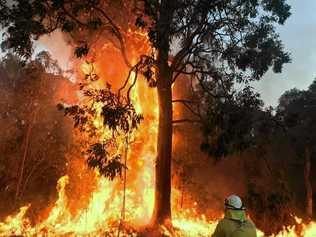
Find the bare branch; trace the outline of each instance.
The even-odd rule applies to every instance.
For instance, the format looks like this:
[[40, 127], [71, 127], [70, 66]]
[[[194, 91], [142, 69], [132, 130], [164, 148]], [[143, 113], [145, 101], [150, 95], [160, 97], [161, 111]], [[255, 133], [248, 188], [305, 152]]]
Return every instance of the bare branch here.
[[127, 78], [126, 78], [124, 83], [120, 89], [119, 87], [118, 93], [119, 98], [121, 94], [121, 92], [122, 90], [126, 88], [124, 87], [126, 87], [131, 76], [131, 73], [136, 69], [137, 65], [137, 64], [133, 66], [129, 71]]
[[130, 86], [127, 92], [127, 95], [128, 103], [130, 103], [130, 93], [132, 89], [135, 85], [137, 81], [138, 74], [138, 70], [137, 72], [136, 70], [134, 80]]
[[67, 16], [69, 17], [79, 25], [82, 26], [87, 26], [87, 24], [86, 24], [81, 21], [76, 17], [69, 13], [63, 5], [62, 8], [62, 9]]

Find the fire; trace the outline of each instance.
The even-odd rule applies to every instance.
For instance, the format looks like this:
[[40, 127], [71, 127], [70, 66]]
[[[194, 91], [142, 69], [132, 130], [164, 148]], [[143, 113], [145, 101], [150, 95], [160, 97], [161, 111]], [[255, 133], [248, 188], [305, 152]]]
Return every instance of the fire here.
[[92, 62], [86, 61], [85, 62], [81, 64], [80, 68], [82, 72], [86, 75], [88, 75], [94, 72], [95, 68], [94, 64]]
[[[19, 213], [13, 216], [8, 216], [0, 225], [0, 236], [20, 235], [25, 236], [118, 236], [122, 217], [123, 193], [123, 182], [119, 178], [112, 181], [100, 176], [96, 171], [96, 188], [90, 195], [89, 203], [74, 214], [69, 210], [69, 198], [66, 191], [67, 186], [70, 181], [68, 176], [64, 176], [59, 179], [57, 186], [58, 198], [45, 219], [33, 225], [26, 215], [30, 205], [21, 207]], [[131, 97], [138, 113], [142, 113], [145, 117], [139, 129], [131, 135], [132, 142], [129, 146], [127, 161], [126, 199], [124, 221], [134, 228], [128, 232], [121, 232], [121, 236], [136, 236], [135, 229], [149, 223], [153, 209], [154, 201], [154, 167], [156, 155], [156, 148], [158, 125], [158, 108], [156, 91], [149, 88], [145, 80], [138, 80], [132, 91]], [[208, 220], [205, 216], [199, 214], [192, 209], [183, 211], [174, 206], [172, 222], [175, 229], [170, 230], [162, 226], [161, 230], [168, 236], [210, 236], [216, 228], [217, 221]], [[312, 222], [307, 225], [302, 225], [302, 236], [311, 237], [316, 236], [316, 223]], [[85, 74], [98, 73], [98, 64], [83, 62], [80, 67], [81, 71]], [[295, 228], [291, 227], [273, 237], [298, 237]], [[101, 118], [97, 118], [93, 123], [100, 129], [100, 139], [109, 135], [107, 130], [103, 128]], [[95, 81], [94, 86], [98, 88], [104, 86], [104, 81]], [[124, 150], [124, 140], [122, 140], [119, 150]], [[264, 237], [263, 233], [258, 230], [258, 237]], [[172, 201], [176, 203], [177, 198], [175, 194]], [[171, 193], [176, 194], [177, 190], [173, 189]], [[131, 77], [136, 77], [132, 72]], [[101, 105], [96, 104], [96, 109]]]
[[[73, 216], [68, 207], [69, 200], [66, 194], [66, 188], [69, 181], [68, 175], [60, 178], [57, 185], [58, 197], [47, 218], [34, 226], [31, 226], [30, 221], [26, 216], [26, 212], [30, 206], [22, 207], [17, 215], [7, 217], [3, 223], [0, 223], [0, 236], [15, 235], [38, 236], [54, 236], [59, 235], [82, 236], [96, 236], [106, 232], [110, 236], [116, 236], [121, 216], [121, 212], [123, 200], [123, 183], [119, 178], [112, 181], [102, 177], [97, 173], [97, 182], [95, 191], [91, 195], [88, 205]], [[126, 206], [125, 221], [131, 225], [136, 227], [149, 223], [153, 208], [154, 196], [154, 192], [153, 185], [154, 181], [153, 170], [156, 151], [156, 142], [158, 106], [155, 100], [155, 90], [147, 90], [147, 85], [145, 81], [139, 81], [133, 90], [131, 97], [136, 106], [137, 112], [144, 114], [147, 119], [141, 124], [141, 128], [133, 134], [131, 140], [135, 140], [130, 146], [127, 160], [127, 164], [130, 170], [135, 170], [138, 172], [127, 173]], [[100, 129], [101, 133], [100, 139], [107, 136], [109, 132], [102, 127], [101, 117], [95, 119], [94, 124]], [[94, 70], [94, 65], [85, 62], [80, 66], [83, 73], [87, 74]], [[101, 83], [95, 81], [94, 87], [100, 87]], [[147, 133], [152, 134], [151, 138], [148, 142]], [[118, 149], [123, 149], [124, 141]], [[100, 109], [100, 105], [96, 104], [96, 109]], [[131, 236], [130, 232], [127, 236]]]

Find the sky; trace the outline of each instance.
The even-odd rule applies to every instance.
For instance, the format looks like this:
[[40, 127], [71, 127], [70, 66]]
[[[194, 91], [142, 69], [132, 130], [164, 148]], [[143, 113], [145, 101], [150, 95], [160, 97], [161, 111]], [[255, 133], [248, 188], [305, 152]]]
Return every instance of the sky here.
[[[278, 103], [278, 99], [285, 91], [293, 88], [306, 89], [316, 77], [316, 0], [288, 0], [287, 2], [292, 6], [291, 15], [284, 25], [277, 26], [277, 30], [284, 44], [285, 50], [291, 54], [292, 62], [285, 65], [282, 74], [275, 74], [270, 71], [260, 81], [253, 83], [253, 87], [261, 94], [262, 98], [267, 106], [276, 106]], [[66, 43], [61, 44], [62, 40], [57, 40], [54, 35], [55, 40], [51, 40], [47, 37], [41, 40], [37, 47], [37, 51], [48, 49], [52, 53], [53, 57], [57, 58], [62, 67], [65, 69], [69, 68], [70, 60], [72, 54], [71, 49]], [[62, 35], [57, 33], [57, 38], [62, 39]]]
[[288, 0], [288, 2], [292, 7], [291, 11], [292, 15], [288, 19], [284, 26], [277, 26], [277, 31], [280, 35], [282, 41], [283, 41], [286, 51], [290, 53], [292, 61], [290, 64], [285, 65], [282, 74], [275, 74], [271, 72], [268, 72], [261, 81], [257, 82], [253, 85], [260, 93], [266, 105], [276, 106], [278, 102], [278, 99], [283, 92], [292, 88], [307, 89], [316, 76], [316, 0]]

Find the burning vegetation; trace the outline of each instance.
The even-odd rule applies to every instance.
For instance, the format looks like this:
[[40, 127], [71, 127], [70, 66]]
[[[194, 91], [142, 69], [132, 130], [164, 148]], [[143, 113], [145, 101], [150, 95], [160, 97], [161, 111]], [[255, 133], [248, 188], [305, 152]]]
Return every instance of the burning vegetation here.
[[[3, 134], [0, 138], [0, 174], [1, 180], [0, 213], [3, 220], [0, 224], [0, 236], [211, 236], [222, 213], [224, 197], [232, 193], [237, 193], [244, 197], [251, 218], [258, 227], [258, 236], [316, 236], [316, 228], [313, 220], [313, 198], [312, 165], [314, 133], [308, 132], [315, 128], [315, 82], [305, 91], [292, 90], [282, 95], [278, 109], [265, 109], [259, 94], [254, 91], [250, 83], [261, 78], [270, 67], [278, 74], [290, 59], [275, 31], [274, 24], [283, 24], [290, 15], [290, 8], [285, 1], [157, 1], [153, 0], [117, 1], [4, 1], [0, 1], [0, 21], [5, 33], [2, 45], [5, 50], [11, 50], [2, 61], [0, 67], [1, 114], [0, 125]], [[38, 38], [60, 30], [75, 52], [71, 81], [46, 51], [33, 57], [33, 44]], [[297, 174], [293, 178], [293, 168]]]

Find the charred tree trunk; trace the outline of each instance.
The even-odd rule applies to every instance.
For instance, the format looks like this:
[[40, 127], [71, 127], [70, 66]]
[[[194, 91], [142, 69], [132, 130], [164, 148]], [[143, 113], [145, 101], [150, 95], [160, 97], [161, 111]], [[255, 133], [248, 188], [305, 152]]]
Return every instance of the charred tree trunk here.
[[158, 133], [157, 154], [157, 158], [155, 166], [155, 198], [154, 209], [152, 219], [152, 224], [155, 226], [162, 224], [166, 224], [171, 218], [171, 206], [170, 202], [171, 190], [171, 167], [172, 145], [172, 73], [168, 64], [168, 60], [170, 44], [169, 40], [171, 20], [172, 18], [172, 9], [168, 0], [164, 0], [161, 2], [160, 13], [160, 18], [157, 27], [157, 60], [158, 64], [157, 77], [157, 84], [159, 107], [159, 122]]
[[166, 87], [158, 88], [159, 107], [159, 125], [158, 136], [157, 153], [157, 157], [155, 169], [155, 203], [153, 215], [153, 221], [152, 219], [154, 225], [160, 224], [164, 224], [166, 220], [169, 220], [171, 216], [171, 207], [170, 203], [171, 187], [171, 164], [172, 142], [172, 102], [171, 87], [170, 86]]
[[313, 193], [312, 186], [310, 178], [311, 170], [311, 153], [309, 148], [307, 147], [305, 148], [304, 161], [304, 175], [306, 194], [306, 212], [307, 218], [310, 220], [312, 218], [313, 212]]
[[[158, 76], [158, 83], [157, 87], [158, 91], [159, 111], [159, 121], [157, 147], [157, 157], [155, 167], [155, 202], [152, 223], [156, 225], [164, 224], [166, 220], [169, 220], [171, 216], [171, 207], [170, 203], [171, 187], [171, 166], [172, 144], [172, 100], [171, 77], [167, 63], [164, 65], [162, 64], [159, 69]], [[157, 58], [161, 57], [160, 52]]]

